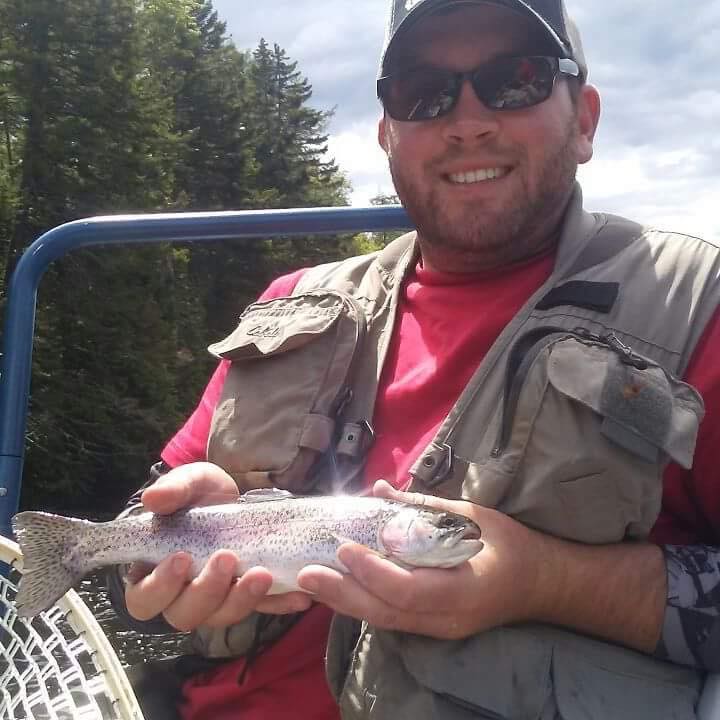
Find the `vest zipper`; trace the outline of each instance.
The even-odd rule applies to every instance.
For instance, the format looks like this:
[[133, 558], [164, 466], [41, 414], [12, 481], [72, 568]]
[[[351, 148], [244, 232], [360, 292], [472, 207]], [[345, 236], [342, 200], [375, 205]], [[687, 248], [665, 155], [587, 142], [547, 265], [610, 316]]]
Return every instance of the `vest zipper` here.
[[625, 364], [630, 365], [640, 370], [646, 370], [649, 366], [649, 362], [633, 351], [632, 348], [626, 345], [612, 332], [601, 335], [594, 334], [581, 327], [577, 327], [572, 332], [581, 338], [605, 345], [618, 354], [621, 360]]
[[[338, 296], [355, 310], [357, 319], [355, 345], [346, 373], [346, 380], [332, 411], [332, 416], [336, 421], [339, 432], [331, 443], [326, 456], [330, 463], [331, 481], [334, 491], [340, 491], [345, 492], [347, 487], [351, 485], [364, 465], [364, 454], [361, 458], [361, 462], [354, 462], [350, 472], [341, 471], [337, 455], [337, 445], [345, 427], [342, 421], [342, 416], [353, 399], [352, 377], [367, 334], [367, 319], [363, 306], [351, 295], [339, 290], [324, 291]], [[370, 443], [374, 438], [374, 430], [368, 419], [363, 419], [359, 422], [370, 439]]]
[[537, 328], [527, 333], [516, 341], [509, 353], [503, 395], [503, 411], [497, 440], [490, 456], [496, 458], [501, 456], [507, 445], [520, 393], [528, 372], [533, 363], [542, 350], [553, 342], [558, 335], [572, 335], [569, 331], [553, 326]]
[[509, 355], [503, 397], [503, 411], [497, 440], [490, 457], [499, 458], [507, 447], [520, 394], [530, 368], [540, 353], [550, 345], [559, 340], [573, 337], [606, 347], [618, 355], [623, 363], [644, 371], [650, 363], [625, 344], [612, 332], [600, 335], [593, 333], [582, 327], [577, 327], [572, 330], [550, 326], [536, 328], [519, 339], [513, 346]]

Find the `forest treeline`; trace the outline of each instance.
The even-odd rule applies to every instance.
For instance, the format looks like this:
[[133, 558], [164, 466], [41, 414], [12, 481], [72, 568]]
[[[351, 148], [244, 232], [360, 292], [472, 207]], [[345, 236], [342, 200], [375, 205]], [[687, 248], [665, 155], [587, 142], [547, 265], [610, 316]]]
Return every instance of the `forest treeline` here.
[[[343, 205], [348, 203], [349, 183], [327, 154], [327, 111], [311, 107], [311, 85], [281, 47], [263, 40], [252, 51], [235, 48], [210, 2], [189, 0], [0, 0], [0, 285], [3, 299], [11, 270], [24, 249], [43, 232], [62, 223], [88, 216], [134, 212], [247, 209]], [[114, 508], [146, 478], [149, 464], [194, 406], [214, 364], [205, 346], [230, 331], [240, 311], [278, 274], [316, 262], [339, 258], [367, 245], [367, 240], [346, 237], [172, 246], [153, 245], [78, 251], [55, 263], [40, 283], [22, 505], [93, 513]]]

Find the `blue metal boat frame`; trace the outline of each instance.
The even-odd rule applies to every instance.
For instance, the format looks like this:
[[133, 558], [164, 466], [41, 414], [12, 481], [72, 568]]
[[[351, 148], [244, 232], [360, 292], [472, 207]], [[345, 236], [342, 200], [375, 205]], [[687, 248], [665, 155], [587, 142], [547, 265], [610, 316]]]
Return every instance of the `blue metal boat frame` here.
[[[18, 509], [22, 478], [27, 410], [29, 397], [36, 300], [39, 283], [49, 264], [72, 250], [82, 247], [147, 243], [197, 242], [280, 236], [324, 235], [410, 228], [411, 224], [404, 210], [397, 205], [371, 208], [329, 208], [292, 210], [170, 214], [100, 217], [77, 221], [60, 226], [41, 236], [26, 250], [14, 271], [9, 290], [4, 338], [4, 351], [0, 368], [0, 535], [11, 536], [10, 518]], [[698, 708], [698, 720], [720, 720], [720, 675], [709, 675]]]
[[22, 479], [37, 294], [40, 281], [49, 264], [72, 250], [94, 246], [110, 246], [145, 243], [181, 243], [256, 238], [328, 235], [410, 228], [411, 224], [403, 208], [398, 205], [368, 208], [314, 208], [310, 209], [108, 216], [80, 220], [59, 226], [42, 235], [24, 252], [12, 276], [7, 301], [2, 361], [0, 368], [0, 534], [11, 537], [10, 519], [18, 509]]

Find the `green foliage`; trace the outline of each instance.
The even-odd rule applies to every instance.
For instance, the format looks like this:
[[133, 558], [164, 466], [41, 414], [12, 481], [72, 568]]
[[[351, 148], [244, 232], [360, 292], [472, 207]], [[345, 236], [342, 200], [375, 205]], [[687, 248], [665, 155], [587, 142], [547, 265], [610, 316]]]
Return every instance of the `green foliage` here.
[[307, 105], [312, 95], [311, 86], [297, 69], [297, 63], [290, 61], [284, 51], [276, 43], [271, 50], [263, 38], [253, 54], [253, 61], [250, 65], [250, 104], [248, 108], [248, 119], [253, 128], [254, 144], [258, 160], [258, 188], [265, 207], [295, 207], [345, 204], [347, 186], [333, 162], [324, 162], [323, 157], [327, 150], [327, 136], [324, 131], [331, 113], [313, 109]]
[[[164, 210], [214, 210], [347, 204], [348, 180], [327, 157], [327, 112], [310, 107], [312, 87], [280, 47], [262, 42], [252, 53], [235, 49], [209, 0], [0, 0], [0, 283], [32, 239], [58, 224], [91, 215]], [[128, 493], [143, 482], [149, 465], [196, 402], [213, 364], [204, 346], [231, 330], [239, 312], [277, 274], [309, 264], [338, 258], [357, 249], [354, 238], [290, 240], [275, 237], [259, 243], [243, 242], [175, 248], [155, 246], [77, 252], [56, 263], [44, 278], [39, 296], [23, 504], [32, 506], [92, 511], [117, 507]]]
[[18, 183], [19, 175], [18, 152], [22, 137], [22, 130], [20, 97], [16, 84], [15, 65], [13, 61], [17, 51], [13, 37], [9, 31], [11, 19], [8, 6], [0, 5], [0, 290], [4, 285], [5, 271], [10, 250], [10, 245], [14, 227], [14, 220], [18, 204]]
[[[387, 232], [366, 233], [358, 237], [356, 245], [359, 251], [364, 253], [371, 252], [381, 249], [394, 239], [401, 235], [406, 231], [391, 231]], [[370, 199], [371, 204], [375, 206], [399, 205], [400, 203], [398, 196], [394, 194], [380, 194]]]

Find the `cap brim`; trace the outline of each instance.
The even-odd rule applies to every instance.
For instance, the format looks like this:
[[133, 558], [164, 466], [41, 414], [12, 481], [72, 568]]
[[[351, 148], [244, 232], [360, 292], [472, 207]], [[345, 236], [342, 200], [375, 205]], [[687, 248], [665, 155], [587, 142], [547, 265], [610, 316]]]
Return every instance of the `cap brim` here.
[[383, 74], [388, 54], [398, 38], [402, 36], [411, 26], [421, 19], [443, 7], [466, 5], [496, 5], [504, 7], [534, 21], [544, 30], [549, 40], [557, 47], [561, 57], [572, 57], [568, 45], [557, 33], [554, 28], [550, 25], [534, 10], [521, 0], [427, 0], [419, 3], [403, 18], [387, 41], [382, 54], [379, 73]]

